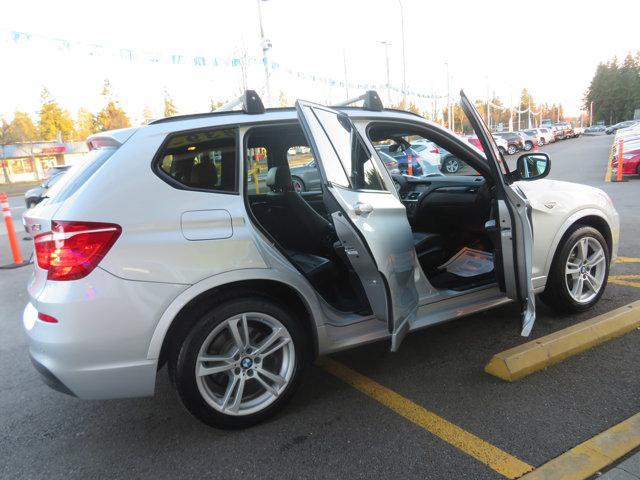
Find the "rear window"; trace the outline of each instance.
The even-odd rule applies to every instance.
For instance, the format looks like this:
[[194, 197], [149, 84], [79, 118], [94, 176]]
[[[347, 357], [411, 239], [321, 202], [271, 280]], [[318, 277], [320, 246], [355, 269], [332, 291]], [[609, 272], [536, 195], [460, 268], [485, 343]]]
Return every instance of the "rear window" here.
[[60, 175], [60, 179], [46, 192], [45, 198], [49, 198], [51, 203], [56, 203], [63, 202], [77, 191], [106, 161], [117, 149], [113, 147], [93, 149], [86, 155], [84, 159], [79, 161], [70, 168], [64, 173]]

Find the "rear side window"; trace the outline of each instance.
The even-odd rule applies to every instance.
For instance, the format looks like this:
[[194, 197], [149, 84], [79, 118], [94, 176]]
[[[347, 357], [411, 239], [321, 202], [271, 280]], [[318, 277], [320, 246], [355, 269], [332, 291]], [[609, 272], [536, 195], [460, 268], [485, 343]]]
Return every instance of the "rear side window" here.
[[237, 137], [235, 129], [212, 129], [193, 132], [183, 132], [170, 136], [165, 143], [158, 157], [156, 167], [161, 177], [174, 187], [201, 190], [237, 193]]
[[76, 163], [67, 171], [59, 175], [60, 179], [57, 181], [49, 180], [53, 185], [46, 193], [45, 198], [51, 199], [50, 202], [55, 203], [63, 202], [72, 195], [98, 170], [117, 149], [113, 147], [105, 147], [92, 150], [81, 160]]

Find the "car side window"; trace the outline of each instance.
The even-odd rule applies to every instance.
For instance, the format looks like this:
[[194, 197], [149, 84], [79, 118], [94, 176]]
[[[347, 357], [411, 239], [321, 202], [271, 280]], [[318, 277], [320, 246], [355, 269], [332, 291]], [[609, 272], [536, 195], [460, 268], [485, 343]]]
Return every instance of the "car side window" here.
[[173, 185], [179, 188], [225, 192], [237, 192], [237, 137], [235, 129], [210, 129], [193, 132], [183, 132], [172, 135], [168, 138], [159, 155], [157, 166], [161, 177]]

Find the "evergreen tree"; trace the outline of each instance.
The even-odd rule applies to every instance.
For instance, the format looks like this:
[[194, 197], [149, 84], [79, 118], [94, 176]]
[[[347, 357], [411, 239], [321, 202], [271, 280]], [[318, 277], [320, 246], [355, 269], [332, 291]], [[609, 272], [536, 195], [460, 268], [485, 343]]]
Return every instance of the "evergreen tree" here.
[[42, 106], [39, 115], [38, 129], [41, 140], [55, 140], [60, 136], [61, 140], [65, 141], [70, 140], [73, 135], [73, 122], [68, 112], [62, 109], [52, 97], [47, 89], [43, 88], [41, 95]]
[[130, 127], [131, 126], [129, 118], [124, 111], [119, 107], [118, 103], [113, 97], [109, 80], [105, 79], [102, 92], [102, 95], [107, 102], [106, 106], [96, 115], [96, 125], [98, 131], [105, 131], [114, 129]]

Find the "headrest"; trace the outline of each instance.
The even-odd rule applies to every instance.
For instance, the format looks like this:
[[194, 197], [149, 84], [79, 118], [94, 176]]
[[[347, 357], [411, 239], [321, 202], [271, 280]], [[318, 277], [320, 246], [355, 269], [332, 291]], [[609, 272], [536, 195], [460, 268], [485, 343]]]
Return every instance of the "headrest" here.
[[280, 165], [269, 169], [266, 180], [266, 185], [273, 191], [289, 191], [293, 190], [292, 181], [290, 170], [288, 165]]

